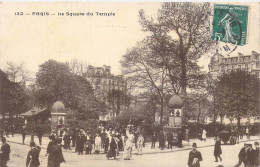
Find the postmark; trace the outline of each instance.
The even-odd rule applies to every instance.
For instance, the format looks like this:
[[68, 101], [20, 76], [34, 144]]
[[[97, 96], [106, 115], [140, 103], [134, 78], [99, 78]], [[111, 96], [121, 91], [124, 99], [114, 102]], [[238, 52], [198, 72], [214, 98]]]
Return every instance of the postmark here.
[[238, 46], [241, 46], [246, 45], [247, 41], [247, 35], [248, 17], [248, 13], [249, 7], [244, 5], [245, 6], [216, 4], [215, 3], [214, 8], [213, 24], [212, 29], [212, 39], [217, 41], [217, 42], [219, 46], [219, 50], [223, 55], [227, 55], [234, 51]]

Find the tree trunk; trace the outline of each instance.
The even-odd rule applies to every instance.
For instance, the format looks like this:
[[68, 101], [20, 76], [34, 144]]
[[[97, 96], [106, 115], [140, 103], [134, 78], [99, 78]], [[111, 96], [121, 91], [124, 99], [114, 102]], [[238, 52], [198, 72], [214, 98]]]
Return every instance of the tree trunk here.
[[186, 95], [186, 91], [187, 81], [186, 66], [186, 62], [185, 55], [182, 55], [181, 58], [181, 92], [184, 98]]
[[239, 130], [240, 128], [240, 119], [241, 119], [239, 115], [237, 118], [237, 124]]
[[217, 123], [216, 122], [216, 116], [215, 103], [215, 96], [213, 94], [213, 124]]
[[199, 124], [200, 122], [200, 118], [199, 120], [201, 112], [200, 105], [200, 100], [199, 102], [199, 111], [197, 119], [197, 123]]
[[160, 116], [160, 125], [162, 125], [162, 121], [163, 113], [163, 106], [164, 108], [163, 101], [163, 97], [161, 97], [161, 103]]
[[221, 126], [223, 123], [223, 116], [220, 116]]

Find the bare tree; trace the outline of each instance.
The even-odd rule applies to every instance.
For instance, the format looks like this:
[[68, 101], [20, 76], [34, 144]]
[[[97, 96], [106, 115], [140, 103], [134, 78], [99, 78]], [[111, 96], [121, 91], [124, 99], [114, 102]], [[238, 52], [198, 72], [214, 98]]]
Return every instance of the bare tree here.
[[6, 73], [8, 76], [9, 80], [15, 82], [19, 83], [23, 83], [29, 80], [30, 80], [30, 74], [28, 70], [24, 68], [24, 64], [23, 63], [17, 64], [12, 63], [14, 62], [7, 62], [7, 68]]
[[75, 59], [71, 60], [72, 61], [66, 63], [69, 67], [72, 73], [74, 73], [76, 75], [81, 75], [81, 76], [85, 73], [87, 72], [87, 64], [82, 62], [83, 61], [76, 60], [78, 59]]
[[153, 53], [149, 47], [148, 47], [146, 39], [141, 42], [137, 43], [136, 47], [132, 48], [132, 49], [127, 51], [127, 52], [124, 56], [123, 54], [123, 59], [121, 63], [123, 70], [123, 74], [126, 75], [128, 83], [133, 83], [130, 85], [134, 85], [136, 89], [137, 88], [141, 89], [141, 90], [150, 92], [150, 93], [158, 95], [160, 99], [160, 123], [162, 123], [163, 112], [164, 108], [164, 96], [171, 90], [167, 78], [167, 70], [164, 65], [160, 66], [157, 66], [154, 61], [153, 58], [154, 57]]
[[[180, 81], [181, 91], [184, 96], [186, 95], [186, 90], [188, 83], [188, 79], [187, 74], [190, 71], [189, 64], [196, 64], [197, 60], [201, 57], [201, 55], [208, 51], [213, 44], [213, 41], [211, 41], [210, 24], [209, 16], [211, 15], [211, 10], [210, 3], [197, 3], [167, 2], [162, 4], [161, 8], [159, 11], [156, 19], [147, 17], [142, 9], [139, 13], [140, 19], [139, 21], [142, 26], [144, 31], [147, 31], [151, 33], [151, 37], [154, 39], [157, 44], [161, 43], [163, 47], [158, 47], [157, 50], [162, 51], [166, 54], [170, 54], [171, 59], [175, 61], [180, 69]], [[168, 73], [174, 78], [176, 77], [176, 72]]]

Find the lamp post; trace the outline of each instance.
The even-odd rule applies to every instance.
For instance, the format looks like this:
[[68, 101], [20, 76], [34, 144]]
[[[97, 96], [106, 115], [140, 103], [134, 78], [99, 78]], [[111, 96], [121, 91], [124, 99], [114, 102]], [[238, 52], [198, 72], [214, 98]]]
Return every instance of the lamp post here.
[[35, 122], [35, 117], [34, 119], [35, 114], [35, 110], [33, 110], [31, 111], [32, 115], [32, 125], [31, 123], [32, 127], [31, 138], [31, 142], [34, 142], [34, 136]]

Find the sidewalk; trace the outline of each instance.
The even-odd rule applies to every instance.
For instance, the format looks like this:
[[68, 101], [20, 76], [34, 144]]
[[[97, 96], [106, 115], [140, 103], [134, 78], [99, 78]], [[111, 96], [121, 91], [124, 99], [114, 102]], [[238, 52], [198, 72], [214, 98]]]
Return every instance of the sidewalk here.
[[[215, 143], [214, 138], [207, 138], [206, 143], [205, 141], [201, 141], [198, 139], [190, 139], [190, 141], [188, 142], [183, 140], [182, 145], [184, 146], [181, 148], [179, 148], [175, 146], [173, 146], [173, 149], [169, 149], [165, 148], [164, 150], [160, 150], [159, 147], [159, 143], [157, 140], [155, 147], [155, 149], [151, 149], [151, 142], [149, 142], [145, 143], [145, 147], [143, 149], [143, 154], [149, 154], [164, 153], [175, 152], [179, 151], [188, 150], [192, 149], [192, 143], [196, 142], [199, 149], [200, 148], [209, 147], [214, 146]], [[19, 144], [23, 145], [22, 142], [22, 135], [20, 134], [15, 134], [13, 138], [10, 134], [7, 138], [7, 142]], [[252, 136], [251, 135], [250, 140], [247, 140], [245, 136], [240, 142], [252, 142], [256, 140], [260, 140], [260, 136]], [[49, 142], [50, 141], [48, 137], [43, 137], [42, 139], [42, 143], [41, 148], [43, 149], [47, 149], [47, 146]], [[29, 147], [31, 136], [29, 135], [27, 135], [25, 139], [25, 145]], [[34, 136], [34, 140], [37, 145], [39, 144], [39, 141], [37, 136]], [[72, 150], [68, 150], [65, 152], [69, 152], [74, 153], [75, 147], [72, 147]], [[133, 153], [134, 155], [137, 151], [134, 146], [133, 148]], [[103, 148], [102, 151], [100, 152], [103, 152]]]

